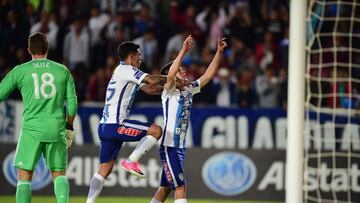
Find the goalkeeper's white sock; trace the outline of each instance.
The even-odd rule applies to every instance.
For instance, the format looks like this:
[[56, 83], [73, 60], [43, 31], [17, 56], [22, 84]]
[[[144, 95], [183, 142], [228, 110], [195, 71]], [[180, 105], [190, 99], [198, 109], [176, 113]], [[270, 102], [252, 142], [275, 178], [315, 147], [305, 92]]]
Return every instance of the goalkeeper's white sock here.
[[152, 198], [151, 203], [163, 203], [158, 200], [154, 198]]
[[173, 202], [176, 203], [187, 203], [187, 200], [185, 199], [177, 199]]
[[139, 142], [137, 146], [130, 156], [129, 155], [129, 160], [133, 162], [138, 162], [139, 159], [148, 151], [157, 144], [157, 139], [150, 135], [146, 135], [148, 136], [143, 137]]
[[103, 187], [105, 180], [105, 178], [99, 174], [97, 173], [95, 173], [91, 180], [90, 185], [89, 194], [88, 192], [87, 202], [85, 203], [95, 203], [96, 199], [99, 195]]

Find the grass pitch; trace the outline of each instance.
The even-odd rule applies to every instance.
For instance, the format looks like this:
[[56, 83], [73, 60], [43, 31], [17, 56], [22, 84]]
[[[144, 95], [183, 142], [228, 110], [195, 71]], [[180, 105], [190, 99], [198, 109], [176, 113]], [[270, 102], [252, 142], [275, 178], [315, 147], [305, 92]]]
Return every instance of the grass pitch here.
[[[151, 197], [146, 198], [124, 197], [100, 197], [97, 201], [97, 203], [149, 203], [151, 199]], [[210, 200], [192, 199], [187, 200], [192, 203], [281, 203], [283, 202], [261, 201], [238, 201], [216, 200]], [[45, 196], [33, 196], [32, 198], [32, 202], [37, 203], [56, 203], [56, 201], [55, 197]], [[13, 196], [0, 196], [0, 202], [3, 203], [15, 203], [15, 197]], [[84, 197], [77, 197], [71, 196], [69, 202], [72, 203], [82, 203], [86, 202], [86, 198]], [[173, 199], [169, 199], [165, 202], [169, 203], [173, 202]]]

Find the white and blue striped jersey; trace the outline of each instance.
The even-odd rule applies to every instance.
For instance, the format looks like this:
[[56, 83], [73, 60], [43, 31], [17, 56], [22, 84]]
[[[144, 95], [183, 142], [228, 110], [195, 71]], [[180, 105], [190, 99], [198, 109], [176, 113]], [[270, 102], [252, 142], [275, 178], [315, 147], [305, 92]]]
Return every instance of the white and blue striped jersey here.
[[193, 81], [188, 87], [184, 87], [184, 90], [180, 90], [175, 88], [176, 84], [171, 90], [164, 89], [162, 93], [162, 102], [164, 119], [164, 123], [163, 134], [161, 139], [161, 145], [166, 146], [180, 148], [185, 148], [186, 140], [186, 134], [190, 117], [190, 113], [193, 99], [193, 95], [200, 92], [200, 80]]
[[140, 88], [140, 84], [147, 74], [136, 68], [132, 66], [128, 65], [123, 62], [120, 62], [116, 69], [115, 69], [111, 79], [108, 84], [102, 118], [100, 123], [121, 123], [123, 120], [128, 118], [132, 104], [137, 92]]

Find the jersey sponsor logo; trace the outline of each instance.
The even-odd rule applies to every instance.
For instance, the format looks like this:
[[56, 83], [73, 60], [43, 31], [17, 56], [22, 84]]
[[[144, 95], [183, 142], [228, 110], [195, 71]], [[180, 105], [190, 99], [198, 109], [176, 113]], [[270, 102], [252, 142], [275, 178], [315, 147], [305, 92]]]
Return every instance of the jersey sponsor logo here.
[[117, 130], [118, 134], [124, 134], [126, 135], [135, 137], [139, 135], [142, 131], [137, 129], [131, 128], [127, 128], [123, 126], [119, 127]]
[[244, 155], [239, 153], [233, 152], [223, 152], [214, 155], [208, 159], [205, 163], [202, 168], [202, 177], [206, 185], [210, 189], [214, 192], [222, 195], [231, 196], [237, 195], [246, 191], [254, 184], [257, 175], [257, 171], [255, 165], [251, 159]]
[[167, 163], [165, 162], [167, 161], [163, 161], [163, 164], [165, 172], [167, 179], [168, 182], [170, 183], [174, 182], [173, 181], [169, 168]]
[[[39, 190], [47, 186], [51, 181], [51, 175], [49, 171], [46, 167], [44, 158], [42, 157], [41, 157], [34, 171], [33, 176], [31, 183], [31, 189], [34, 190]], [[17, 167], [13, 166], [13, 162], [15, 157], [15, 151], [14, 151], [9, 154], [6, 157], [3, 162], [3, 171], [5, 178], [12, 186], [17, 187], [17, 180], [18, 172]], [[23, 165], [23, 161], [19, 161], [16, 165], [19, 166]]]

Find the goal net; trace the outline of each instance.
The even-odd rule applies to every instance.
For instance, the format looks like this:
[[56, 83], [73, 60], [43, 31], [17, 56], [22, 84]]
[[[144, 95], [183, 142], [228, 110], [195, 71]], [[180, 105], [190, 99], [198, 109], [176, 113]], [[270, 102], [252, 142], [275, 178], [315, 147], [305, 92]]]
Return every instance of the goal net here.
[[304, 173], [303, 196], [304, 202], [314, 202], [325, 203], [360, 202], [360, 104], [360, 0], [309, 0], [307, 19], [306, 72], [305, 76], [306, 80], [305, 118], [304, 129], [305, 134]]

